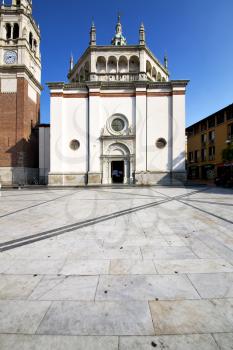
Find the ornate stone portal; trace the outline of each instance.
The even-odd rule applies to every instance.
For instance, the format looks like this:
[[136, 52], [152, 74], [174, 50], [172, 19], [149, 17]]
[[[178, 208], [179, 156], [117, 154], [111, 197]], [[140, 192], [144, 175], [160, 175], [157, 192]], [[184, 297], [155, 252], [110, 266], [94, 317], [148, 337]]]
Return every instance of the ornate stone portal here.
[[127, 118], [121, 114], [115, 114], [108, 119], [104, 129], [102, 131], [101, 140], [101, 144], [102, 153], [101, 157], [102, 167], [102, 184], [110, 184], [114, 183], [114, 171], [116, 176], [120, 176], [121, 170], [117, 169], [113, 169], [115, 164], [117, 168], [117, 163], [122, 162], [123, 169], [122, 180], [120, 183], [128, 184], [132, 184], [134, 182], [135, 172], [135, 135], [132, 129], [129, 125]]

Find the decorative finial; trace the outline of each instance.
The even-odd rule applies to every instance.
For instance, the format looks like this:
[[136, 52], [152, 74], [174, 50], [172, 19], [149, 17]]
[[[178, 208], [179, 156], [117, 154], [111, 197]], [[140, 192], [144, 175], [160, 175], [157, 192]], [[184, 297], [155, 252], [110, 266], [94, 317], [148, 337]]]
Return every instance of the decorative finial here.
[[70, 61], [70, 71], [72, 71], [74, 66], [74, 60], [73, 55], [71, 52]]
[[120, 23], [121, 17], [121, 15], [119, 11], [118, 12], [118, 17], [117, 15], [118, 19], [118, 23]]
[[139, 44], [141, 45], [145, 45], [146, 43], [146, 38], [144, 25], [145, 24], [141, 23], [139, 31]]
[[118, 11], [118, 16], [117, 21], [115, 35], [111, 41], [112, 45], [117, 46], [123, 46], [127, 45], [127, 42], [125, 37], [123, 36], [122, 31], [122, 25], [120, 21], [121, 19], [120, 13]]
[[96, 44], [96, 28], [94, 23], [94, 19], [92, 17], [92, 23], [90, 33], [90, 40], [89, 45], [91, 46], [95, 46]]
[[2, 4], [4, 7], [5, 3], [4, 0], [2, 0]]
[[164, 61], [164, 65], [167, 70], [168, 68], [168, 60], [167, 55], [165, 52]]

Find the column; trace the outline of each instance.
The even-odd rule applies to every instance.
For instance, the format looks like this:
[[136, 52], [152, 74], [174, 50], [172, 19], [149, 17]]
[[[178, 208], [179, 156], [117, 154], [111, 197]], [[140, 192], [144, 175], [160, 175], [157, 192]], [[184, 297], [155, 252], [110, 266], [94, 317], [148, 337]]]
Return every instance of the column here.
[[128, 162], [126, 159], [124, 162], [124, 184], [127, 184], [128, 182]]
[[131, 157], [130, 162], [130, 170], [129, 168], [130, 174], [130, 184], [133, 184], [134, 180], [133, 175], [134, 169], [133, 164], [133, 160]]
[[112, 161], [108, 160], [108, 184], [112, 184], [111, 169], [111, 162]]

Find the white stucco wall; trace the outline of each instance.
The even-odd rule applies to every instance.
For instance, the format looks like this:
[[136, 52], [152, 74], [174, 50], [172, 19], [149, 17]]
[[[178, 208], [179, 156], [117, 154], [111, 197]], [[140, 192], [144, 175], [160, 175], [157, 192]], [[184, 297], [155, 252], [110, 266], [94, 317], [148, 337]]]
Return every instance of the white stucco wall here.
[[[134, 90], [124, 89], [106, 90], [94, 87], [84, 91], [71, 89], [52, 91], [51, 106], [51, 175], [92, 174], [92, 178], [96, 174], [101, 178], [103, 174], [103, 160], [102, 156], [106, 156], [107, 145], [118, 143], [126, 144], [134, 160], [130, 159], [130, 176], [132, 175], [133, 163], [135, 172], [140, 175], [144, 173], [152, 174], [156, 173], [185, 172], [185, 161], [184, 157], [185, 147], [185, 87], [172, 89], [167, 86], [166, 88], [150, 89], [143, 87], [138, 87]], [[131, 136], [127, 140], [122, 136], [109, 135], [109, 139], [104, 141], [101, 136], [106, 130], [107, 121], [115, 114], [120, 114], [127, 118]], [[160, 138], [164, 138], [167, 143], [165, 148], [159, 149], [156, 145], [156, 141]], [[79, 140], [80, 148], [74, 151], [70, 147], [71, 140]]]
[[50, 168], [50, 127], [46, 126], [40, 126], [39, 129], [39, 173], [40, 177], [42, 177], [47, 178]]
[[[162, 171], [166, 172], [171, 170], [171, 161], [170, 157], [172, 145], [172, 141], [170, 137], [169, 132], [171, 129], [171, 114], [170, 103], [171, 97], [167, 96], [160, 97], [148, 97], [147, 106], [147, 150], [148, 154], [147, 159], [147, 165], [148, 171]], [[156, 142], [159, 138], [164, 138], [167, 142], [167, 146], [163, 149], [158, 149], [156, 146]]]
[[[50, 143], [51, 147], [51, 172], [56, 174], [67, 173], [85, 173], [87, 170], [87, 126], [88, 104], [87, 98], [71, 98], [53, 97], [51, 100], [51, 139]], [[77, 139], [80, 143], [80, 148], [75, 151], [70, 148], [70, 142]]]

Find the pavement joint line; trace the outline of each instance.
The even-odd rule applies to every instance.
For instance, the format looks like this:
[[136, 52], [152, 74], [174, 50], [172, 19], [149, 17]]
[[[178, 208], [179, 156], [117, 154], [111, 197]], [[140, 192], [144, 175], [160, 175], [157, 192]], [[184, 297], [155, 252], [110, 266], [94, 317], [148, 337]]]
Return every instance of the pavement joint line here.
[[[30, 244], [56, 236], [66, 233], [71, 232], [90, 225], [97, 224], [101, 222], [106, 221], [142, 210], [154, 207], [162, 204], [188, 196], [196, 193], [205, 192], [208, 188], [203, 189], [195, 191], [178, 196], [172, 197], [165, 195], [166, 199], [150, 203], [135, 207], [112, 213], [100, 217], [94, 218], [73, 224], [63, 227], [52, 230], [47, 231], [33, 235], [6, 242], [0, 244], [0, 252], [1, 252], [17, 248], [26, 245]], [[74, 193], [65, 195], [68, 196], [74, 194]]]
[[50, 200], [39, 203], [38, 204], [23, 208], [20, 209], [16, 211], [12, 212], [2, 215], [0, 215], [0, 219], [4, 218], [5, 217], [13, 215], [26, 210], [29, 209], [40, 206], [41, 205], [45, 204], [50, 203], [59, 199], [67, 197], [76, 194], [73, 192], [62, 196], [51, 199]]
[[[163, 195], [168, 198], [174, 198], [174, 200], [178, 201], [178, 202], [197, 210], [214, 217], [218, 219], [222, 220], [228, 223], [233, 224], [233, 221], [229, 220], [215, 214], [209, 212], [203, 209], [196, 207], [195, 206], [185, 202], [187, 199], [184, 198], [183, 200], [182, 195], [181, 196], [173, 197], [168, 196], [164, 194]], [[209, 189], [207, 186], [205, 189], [198, 191], [192, 192], [189, 194], [186, 195], [188, 196], [193, 195], [200, 192], [208, 191]], [[154, 191], [161, 194], [159, 191]]]

